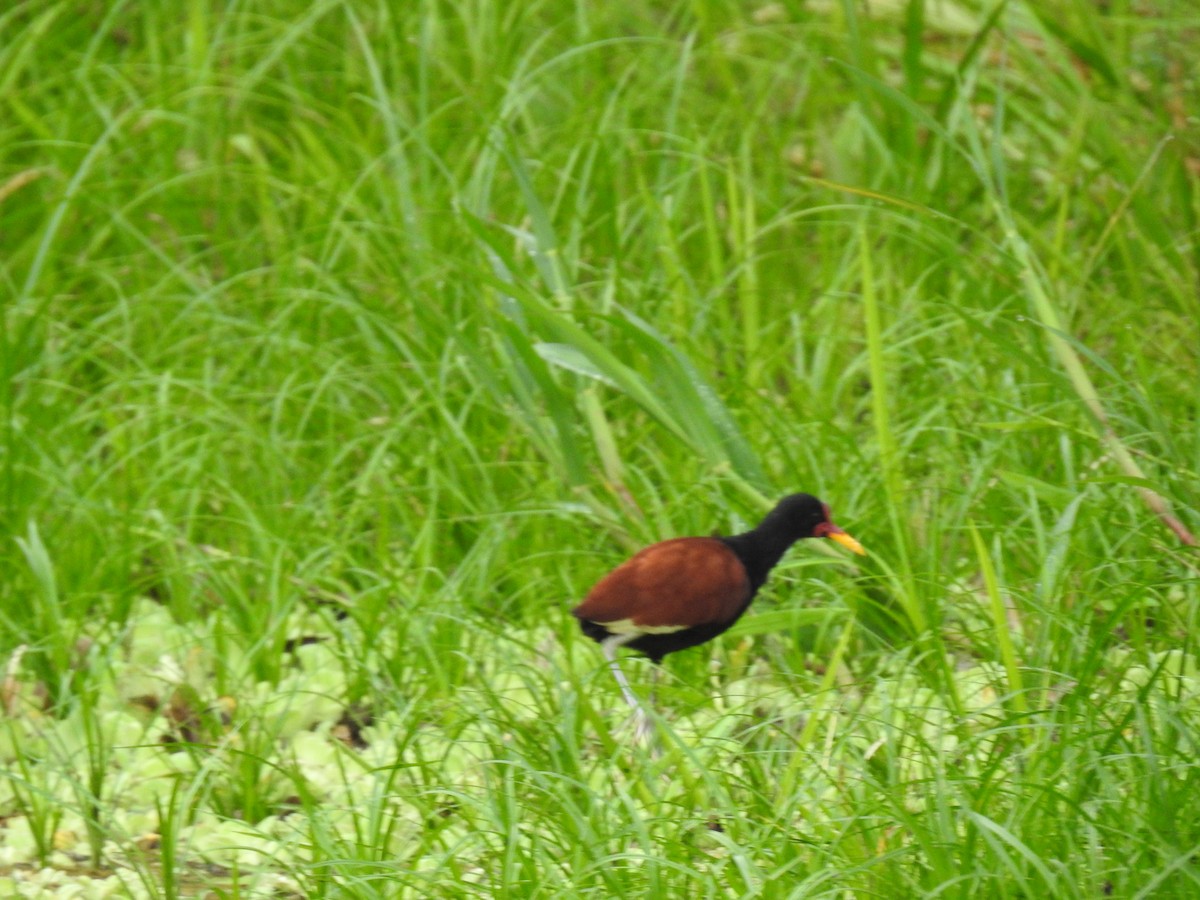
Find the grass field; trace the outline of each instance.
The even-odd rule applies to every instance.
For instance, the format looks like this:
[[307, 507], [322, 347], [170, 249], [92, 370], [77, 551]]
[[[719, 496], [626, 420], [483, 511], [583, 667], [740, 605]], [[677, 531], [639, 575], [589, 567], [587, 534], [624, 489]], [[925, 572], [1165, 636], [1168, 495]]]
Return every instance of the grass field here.
[[[1200, 9], [1186, 0], [657, 2], [374, 0], [13, 0], [0, 15], [0, 896], [418, 898], [1200, 897], [1200, 553], [1186, 541], [1200, 531], [1200, 75]], [[798, 544], [734, 632], [666, 660], [655, 699], [665, 736], [661, 756], [631, 741], [617, 685], [568, 612], [597, 578], [639, 546], [666, 537], [746, 528], [786, 492], [817, 493], [871, 555]], [[647, 696], [652, 666], [631, 657], [625, 671]]]

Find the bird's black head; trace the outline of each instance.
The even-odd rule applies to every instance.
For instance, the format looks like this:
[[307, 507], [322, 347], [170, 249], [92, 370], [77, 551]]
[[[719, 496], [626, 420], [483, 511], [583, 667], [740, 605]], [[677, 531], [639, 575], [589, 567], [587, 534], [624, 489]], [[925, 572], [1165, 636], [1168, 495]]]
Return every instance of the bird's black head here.
[[784, 497], [754, 530], [722, 539], [734, 551], [745, 567], [754, 592], [764, 583], [770, 571], [793, 543], [804, 538], [828, 537], [859, 554], [865, 553], [861, 545], [831, 521], [829, 508], [818, 499], [810, 495], [801, 493]]
[[776, 532], [793, 540], [817, 536], [816, 531], [821, 524], [829, 521], [829, 508], [814, 496], [804, 493], [798, 493], [784, 497], [763, 520], [758, 528]]
[[802, 492], [784, 497], [760, 524], [759, 530], [773, 532], [790, 541], [806, 538], [828, 537], [856, 553], [864, 554], [862, 547], [842, 529], [832, 522], [829, 507], [814, 496]]

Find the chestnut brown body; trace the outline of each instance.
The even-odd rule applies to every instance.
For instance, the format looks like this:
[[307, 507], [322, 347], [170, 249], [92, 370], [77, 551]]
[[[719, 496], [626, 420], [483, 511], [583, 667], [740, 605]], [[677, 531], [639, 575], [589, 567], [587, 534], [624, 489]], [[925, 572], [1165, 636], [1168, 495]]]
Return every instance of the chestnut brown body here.
[[745, 565], [731, 548], [718, 538], [694, 538], [671, 539], [648, 547], [606, 575], [573, 611], [586, 635], [600, 641], [615, 634], [637, 633], [625, 645], [659, 661], [667, 653], [704, 643], [729, 628], [747, 608], [754, 593]]

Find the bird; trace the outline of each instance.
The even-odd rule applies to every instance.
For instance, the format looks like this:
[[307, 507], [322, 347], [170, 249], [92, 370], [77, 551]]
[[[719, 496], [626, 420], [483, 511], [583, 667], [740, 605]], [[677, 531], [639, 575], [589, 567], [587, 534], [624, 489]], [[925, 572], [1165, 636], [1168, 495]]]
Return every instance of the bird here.
[[634, 712], [637, 736], [644, 737], [649, 731], [647, 715], [617, 661], [616, 650], [623, 647], [638, 651], [658, 665], [667, 654], [705, 643], [727, 630], [742, 616], [776, 564], [796, 541], [807, 538], [828, 538], [857, 554], [867, 554], [861, 544], [833, 522], [829, 506], [810, 494], [798, 493], [783, 497], [754, 529], [730, 536], [680, 537], [649, 545], [602, 577], [571, 611], [586, 636], [599, 643], [625, 699]]

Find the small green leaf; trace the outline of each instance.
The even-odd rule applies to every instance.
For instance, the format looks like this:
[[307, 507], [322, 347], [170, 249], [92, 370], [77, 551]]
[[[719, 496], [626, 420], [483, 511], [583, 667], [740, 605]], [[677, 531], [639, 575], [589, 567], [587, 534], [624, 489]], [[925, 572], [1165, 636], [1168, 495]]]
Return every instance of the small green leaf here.
[[807, 626], [824, 625], [847, 614], [848, 610], [842, 607], [831, 607], [827, 608], [798, 608], [768, 611], [746, 616], [730, 629], [728, 633], [734, 636], [749, 636], [784, 632]]
[[601, 382], [610, 386], [616, 386], [616, 382], [607, 375], [578, 348], [569, 344], [539, 342], [534, 344], [534, 349], [540, 357], [550, 364]]
[[995, 473], [1004, 483], [1021, 491], [1031, 490], [1042, 500], [1055, 505], [1060, 505], [1074, 500], [1077, 496], [1077, 492], [1023, 473], [1002, 470]]

